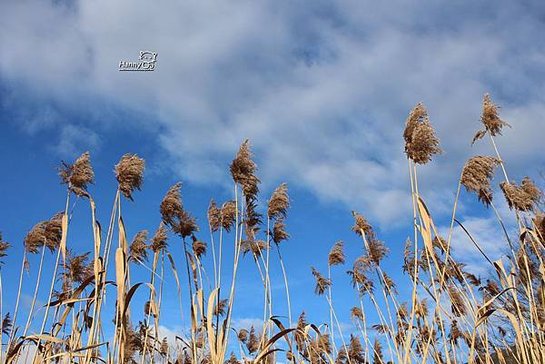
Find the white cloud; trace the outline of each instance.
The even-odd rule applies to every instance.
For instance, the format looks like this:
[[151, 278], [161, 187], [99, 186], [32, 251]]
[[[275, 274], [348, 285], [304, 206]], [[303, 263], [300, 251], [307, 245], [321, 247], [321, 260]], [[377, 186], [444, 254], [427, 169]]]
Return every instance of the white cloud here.
[[[421, 170], [423, 196], [434, 201], [434, 211], [441, 213], [448, 211], [459, 170], [467, 156], [476, 152], [491, 152], [484, 142], [471, 150], [468, 143], [478, 127], [481, 94], [490, 89], [504, 106], [503, 112], [515, 127], [498, 141], [517, 176], [529, 160], [537, 167], [543, 165], [543, 158], [537, 154], [543, 136], [535, 131], [545, 126], [542, 116], [545, 105], [538, 66], [545, 56], [545, 50], [532, 41], [543, 27], [531, 9], [505, 2], [497, 6], [466, 4], [439, 6], [432, 2], [417, 5], [401, 2], [384, 4], [347, 0], [331, 5], [320, 2], [289, 3], [236, 1], [184, 2], [164, 1], [159, 5], [143, 1], [52, 3], [29, 0], [5, 5], [1, 19], [0, 39], [4, 50], [0, 56], [0, 75], [60, 104], [74, 105], [90, 113], [97, 113], [89, 103], [105, 100], [150, 115], [161, 146], [170, 153], [175, 171], [188, 180], [207, 183], [225, 179], [227, 163], [242, 140], [250, 137], [255, 148], [264, 181], [274, 184], [281, 179], [308, 189], [325, 201], [340, 202], [359, 210], [386, 225], [410, 215], [409, 188], [401, 135], [405, 117], [416, 101], [425, 101], [446, 153]], [[119, 60], [135, 58], [142, 48], [159, 52], [156, 72], [146, 73], [117, 72]], [[56, 126], [71, 137], [57, 147], [64, 152], [79, 148], [78, 135], [88, 135], [87, 145], [93, 146], [103, 129], [98, 126], [77, 125], [80, 132], [68, 129], [64, 120]]]

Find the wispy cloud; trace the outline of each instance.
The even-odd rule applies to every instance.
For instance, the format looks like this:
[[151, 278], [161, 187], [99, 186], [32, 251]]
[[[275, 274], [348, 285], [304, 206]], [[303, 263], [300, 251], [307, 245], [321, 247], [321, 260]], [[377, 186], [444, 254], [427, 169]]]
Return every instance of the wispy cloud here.
[[[390, 3], [343, 1], [331, 5], [320, 1], [280, 5], [276, 2], [163, 2], [161, 7], [144, 1], [111, 3], [106, 1], [65, 3], [32, 1], [7, 3], [2, 13], [0, 77], [60, 105], [78, 104], [90, 113], [89, 101], [99, 108], [111, 102], [152, 116], [148, 122], [156, 126], [157, 142], [170, 154], [175, 171], [187, 179], [207, 184], [222, 179], [227, 162], [243, 138], [252, 138], [265, 181], [287, 180], [313, 192], [324, 201], [339, 202], [361, 210], [384, 224], [390, 224], [409, 211], [408, 183], [401, 136], [404, 119], [412, 106], [422, 100], [427, 104], [446, 153], [420, 172], [440, 211], [446, 211], [459, 170], [468, 154], [487, 149], [483, 146], [469, 149], [469, 142], [478, 125], [481, 95], [490, 89], [504, 107], [503, 111], [514, 126], [500, 142], [514, 171], [521, 171], [522, 161], [543, 167], [543, 159], [536, 154], [542, 138], [531, 130], [545, 125], [541, 116], [545, 108], [541, 65], [545, 51], [536, 38], [545, 27], [530, 4], [476, 4]], [[157, 70], [146, 74], [117, 72], [118, 61], [136, 56], [142, 48], [159, 52]], [[86, 133], [90, 125], [78, 125], [79, 133], [60, 125], [56, 126], [73, 138], [59, 144], [61, 152], [80, 147], [77, 135], [87, 134], [90, 146], [113, 124], [103, 119], [91, 128], [96, 135]]]

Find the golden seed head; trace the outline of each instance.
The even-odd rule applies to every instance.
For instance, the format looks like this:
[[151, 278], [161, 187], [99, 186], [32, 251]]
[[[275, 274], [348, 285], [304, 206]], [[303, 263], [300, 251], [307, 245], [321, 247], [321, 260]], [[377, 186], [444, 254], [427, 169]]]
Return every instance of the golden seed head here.
[[283, 218], [278, 218], [275, 222], [271, 233], [272, 239], [274, 243], [278, 244], [283, 241], [288, 239], [290, 235], [286, 232], [285, 228], [285, 223]]
[[143, 174], [145, 166], [145, 161], [134, 154], [126, 154], [121, 157], [119, 162], [115, 167], [115, 172], [121, 193], [128, 199], [132, 200], [132, 194], [135, 189], [140, 190], [143, 182]]
[[37, 253], [40, 247], [44, 246], [53, 252], [59, 247], [62, 236], [62, 219], [63, 213], [57, 213], [49, 220], [40, 222], [33, 227], [26, 236], [24, 240], [24, 245], [27, 252], [32, 253]]
[[183, 237], [184, 238], [195, 233], [198, 229], [195, 218], [190, 215], [183, 207], [180, 193], [181, 187], [181, 183], [175, 183], [168, 191], [162, 201], [160, 207], [160, 211], [162, 216], [163, 222], [171, 228], [173, 232]]
[[509, 208], [518, 210], [519, 211], [531, 211], [536, 207], [542, 197], [542, 192], [529, 177], [525, 177], [522, 181], [520, 187], [513, 183], [505, 182], [500, 183], [501, 188], [507, 201]]
[[242, 187], [245, 196], [251, 198], [255, 198], [259, 190], [258, 185], [260, 181], [255, 175], [257, 167], [252, 158], [249, 141], [247, 140], [242, 143], [235, 158], [230, 165], [230, 171], [234, 181]]
[[323, 295], [327, 289], [331, 286], [332, 283], [330, 279], [326, 278], [313, 267], [311, 267], [311, 269], [312, 273], [315, 278], [316, 281], [315, 292], [317, 295]]
[[135, 235], [130, 245], [129, 252], [129, 260], [136, 262], [141, 262], [146, 261], [148, 256], [147, 253], [148, 245], [145, 243], [148, 239], [148, 230], [142, 230]]
[[210, 202], [209, 207], [207, 213], [208, 220], [211, 231], [214, 232], [218, 231], [221, 226], [221, 210], [217, 207], [216, 202], [212, 199]]
[[89, 152], [84, 152], [81, 156], [77, 158], [74, 164], [70, 165], [63, 162], [61, 167], [59, 170], [59, 174], [62, 183], [67, 184], [69, 189], [77, 195], [88, 197], [87, 185], [93, 183], [94, 177], [94, 172], [91, 165]]
[[155, 253], [165, 249], [167, 246], [167, 231], [165, 226], [163, 222], [161, 222], [159, 226], [152, 239], [150, 249]]
[[432, 156], [441, 152], [439, 145], [439, 141], [431, 124], [425, 107], [422, 103], [418, 103], [410, 113], [407, 119], [403, 136], [405, 140], [405, 152], [410, 160], [418, 164], [426, 164], [431, 160]]
[[499, 117], [498, 112], [498, 107], [492, 100], [489, 94], [485, 94], [483, 98], [483, 105], [481, 119], [486, 131], [490, 133], [491, 136], [501, 135], [502, 128], [505, 126], [509, 126], [509, 124], [504, 121]]
[[228, 233], [234, 225], [235, 224], [236, 216], [236, 205], [235, 201], [227, 201], [222, 205], [220, 213], [221, 219], [221, 224], [224, 230], [225, 229]]
[[341, 265], [345, 263], [345, 261], [344, 246], [342, 241], [337, 241], [333, 246], [328, 255], [328, 264], [331, 266], [337, 265]]
[[273, 219], [280, 217], [286, 217], [288, 206], [289, 208], [289, 200], [287, 184], [283, 183], [276, 188], [271, 197], [268, 204], [268, 211], [267, 211], [269, 218]]
[[197, 258], [200, 258], [201, 256], [206, 254], [207, 246], [208, 245], [204, 242], [199, 240], [194, 236], [192, 236], [193, 243], [192, 244], [192, 249], [194, 253]]
[[0, 258], [6, 257], [7, 255], [6, 251], [10, 248], [11, 245], [7, 242], [3, 240], [3, 237], [1, 231], [0, 234]]
[[491, 180], [493, 176], [494, 169], [500, 162], [498, 159], [490, 156], [476, 156], [469, 159], [464, 166], [460, 182], [468, 191], [472, 191], [476, 193], [478, 197], [484, 204], [488, 206], [492, 200]]

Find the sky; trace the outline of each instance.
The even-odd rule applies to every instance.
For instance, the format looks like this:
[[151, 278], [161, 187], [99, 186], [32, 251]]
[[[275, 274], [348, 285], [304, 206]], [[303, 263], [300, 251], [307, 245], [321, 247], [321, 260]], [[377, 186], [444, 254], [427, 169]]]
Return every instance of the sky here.
[[[154, 231], [160, 220], [158, 206], [165, 192], [174, 182], [183, 181], [182, 195], [187, 208], [206, 226], [205, 214], [210, 198], [222, 201], [232, 198], [228, 166], [242, 141], [250, 138], [262, 183], [262, 207], [278, 183], [288, 182], [292, 204], [287, 223], [291, 238], [282, 247], [292, 286], [294, 313], [305, 309], [316, 322], [323, 319], [328, 303], [314, 297], [310, 265], [326, 271], [327, 252], [336, 240], [344, 240], [350, 261], [362, 253], [360, 240], [350, 231], [352, 209], [364, 214], [390, 248], [390, 257], [383, 263], [396, 279], [403, 281], [400, 259], [405, 239], [412, 233], [410, 188], [402, 135], [407, 113], [419, 102], [425, 103], [444, 152], [419, 170], [420, 190], [441, 230], [446, 231], [461, 168], [471, 155], [494, 153], [486, 139], [471, 146], [471, 139], [478, 128], [483, 94], [488, 92], [501, 107], [501, 116], [512, 125], [496, 142], [513, 180], [518, 181], [528, 174], [543, 187], [545, 116], [545, 5], [539, 1], [488, 1], [470, 2], [404, 1], [382, 2], [341, 0], [337, 1], [154, 1], [73, 1], [3, 0], [0, 15], [0, 231], [14, 246], [2, 269], [5, 299], [12, 302], [24, 235], [37, 222], [64, 208], [65, 188], [59, 184], [55, 171], [61, 160], [70, 162], [89, 149], [96, 174], [96, 184], [90, 190], [98, 204], [98, 218], [106, 224], [117, 185], [112, 170], [123, 153], [136, 153], [146, 160], [145, 183], [133, 202], [122, 202], [130, 237], [143, 228]], [[459, 206], [460, 218], [492, 257], [500, 257], [504, 248], [494, 215], [464, 190]], [[236, 320], [247, 323], [260, 317], [260, 304], [250, 292], [259, 285], [256, 268], [249, 258], [241, 268]], [[82, 199], [75, 208], [73, 248], [80, 252], [90, 250], [90, 238], [85, 223], [89, 218], [88, 206]], [[454, 252], [479, 274], [484, 274], [480, 257], [459, 229], [455, 233]], [[154, 72], [118, 72], [119, 61], [136, 61], [141, 50], [157, 52], [157, 63]], [[335, 291], [346, 311], [355, 302], [355, 293], [348, 287], [347, 266], [333, 273]], [[178, 331], [184, 324], [176, 321], [176, 299], [167, 300], [165, 330]], [[513, 219], [500, 195], [496, 194], [501, 215]], [[277, 276], [277, 297], [283, 297], [281, 277]], [[171, 249], [181, 249], [172, 237]], [[30, 297], [34, 288], [28, 285], [26, 294]], [[348, 322], [347, 311], [340, 316]], [[204, 228], [202, 238], [209, 238]]]

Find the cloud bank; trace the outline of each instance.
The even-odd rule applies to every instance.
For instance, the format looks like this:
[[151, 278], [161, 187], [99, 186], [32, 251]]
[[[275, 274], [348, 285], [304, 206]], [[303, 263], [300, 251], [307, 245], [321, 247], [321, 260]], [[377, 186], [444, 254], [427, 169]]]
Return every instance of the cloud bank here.
[[[383, 224], [394, 222], [409, 210], [407, 167], [401, 138], [405, 116], [417, 102], [424, 101], [446, 152], [421, 171], [422, 182], [441, 213], [452, 201], [458, 171], [470, 154], [490, 151], [484, 142], [471, 149], [468, 143], [477, 129], [482, 95], [488, 91], [503, 106], [502, 115], [514, 126], [498, 141], [515, 176], [524, 173], [523, 166], [543, 167], [544, 158], [537, 153], [543, 140], [545, 106], [544, 71], [545, 49], [539, 39], [545, 30], [545, 9], [539, 1], [513, 2], [447, 3], [398, 1], [385, 3], [345, 0], [332, 3], [323, 1], [280, 2], [274, 1], [182, 1], [164, 0], [159, 3], [140, 1], [49, 1], [28, 0], [3, 3], [0, 18], [0, 78], [4, 84], [2, 98], [3, 106], [36, 100], [50, 108], [36, 107], [11, 119], [30, 131], [57, 127], [60, 131], [56, 151], [75, 154], [77, 147], [100, 147], [100, 134], [117, 130], [119, 120], [108, 120], [110, 104], [147, 115], [140, 121], [123, 120], [124, 126], [154, 133], [160, 146], [169, 153], [174, 171], [187, 180], [208, 184], [224, 178], [226, 164], [244, 138], [251, 138], [264, 179], [274, 183], [283, 180], [309, 190], [325, 201], [339, 202], [361, 210]], [[140, 50], [158, 51], [157, 70], [145, 73], [117, 72], [120, 60], [136, 59]], [[88, 115], [75, 122], [61, 117], [64, 109], [77, 110]]]

